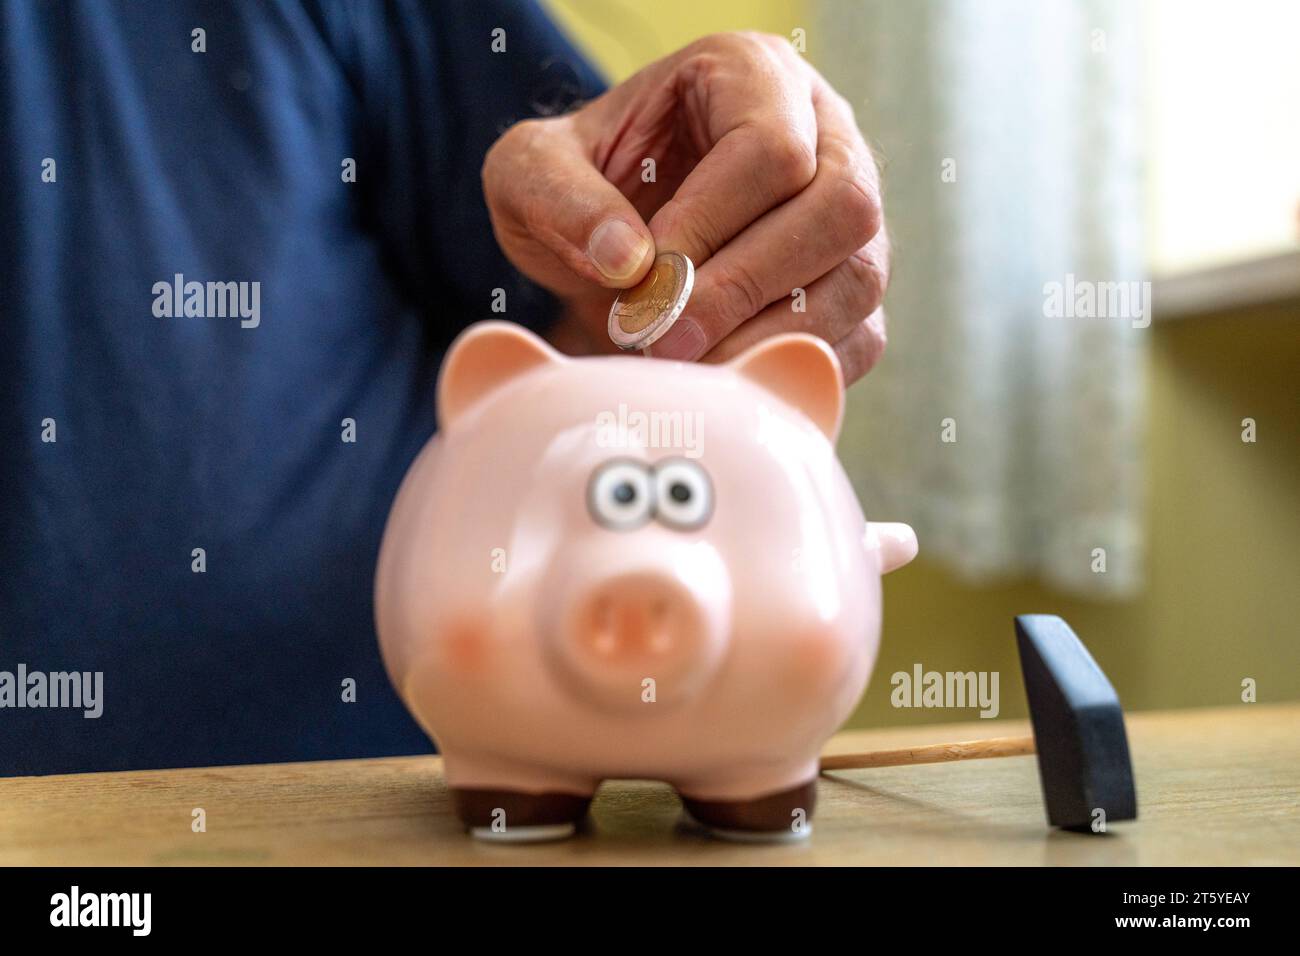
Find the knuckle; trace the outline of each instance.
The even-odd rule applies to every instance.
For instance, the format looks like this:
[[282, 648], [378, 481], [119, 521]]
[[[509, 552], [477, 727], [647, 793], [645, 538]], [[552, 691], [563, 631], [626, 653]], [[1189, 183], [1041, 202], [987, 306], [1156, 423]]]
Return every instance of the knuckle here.
[[485, 156], [481, 171], [481, 175], [486, 185], [489, 181], [498, 182], [510, 175], [510, 171], [521, 159], [536, 148], [546, 129], [544, 121], [531, 119], [515, 123], [505, 130], [492, 145]]
[[766, 297], [761, 286], [749, 270], [742, 266], [731, 264], [720, 269], [715, 280], [714, 307], [719, 317], [730, 327], [734, 327], [755, 315], [766, 305]]
[[846, 387], [854, 382], [861, 376], [859, 356], [859, 351], [850, 340], [842, 340], [833, 344], [833, 349], [839, 362], [844, 384]]
[[754, 44], [767, 50], [783, 54], [790, 49], [790, 43], [786, 38], [774, 33], [762, 31], [742, 31], [741, 35]]
[[534, 148], [548, 129], [546, 121], [538, 119], [527, 119], [515, 123], [506, 129], [493, 146], [491, 151], [504, 155], [512, 155], [519, 152], [527, 152]]
[[876, 254], [874, 249], [868, 247], [857, 251], [844, 262], [847, 275], [845, 298], [847, 304], [855, 314], [860, 316], [872, 312], [879, 306], [888, 283], [888, 270]]
[[877, 364], [885, 348], [884, 325], [869, 319], [861, 323], [847, 336], [835, 344], [834, 348], [840, 360], [846, 384], [850, 384], [863, 376]]
[[829, 97], [832, 108], [840, 112], [846, 122], [856, 128], [858, 124], [856, 110], [851, 100], [833, 88], [826, 86], [825, 91]]
[[860, 374], [864, 374], [872, 369], [881, 358], [887, 346], [888, 340], [885, 323], [881, 314], [877, 313], [865, 320], [861, 326], [861, 336], [864, 343], [863, 352], [863, 358]]
[[826, 174], [831, 174], [846, 178], [853, 176], [858, 163], [854, 150], [850, 144], [841, 139], [828, 137], [819, 145], [820, 167]]
[[883, 210], [874, 162], [869, 152], [852, 144], [841, 141], [829, 141], [822, 144], [818, 173], [827, 178], [829, 185], [827, 196], [831, 207], [829, 211], [844, 228], [847, 240], [855, 246], [864, 245], [880, 231], [883, 221]]
[[835, 174], [829, 198], [834, 215], [845, 231], [847, 241], [858, 247], [865, 245], [879, 232], [883, 221], [883, 211], [878, 190], [873, 180], [852, 169]]
[[757, 33], [750, 31], [729, 31], [707, 35], [699, 41], [701, 48], [724, 55], [738, 57], [742, 59], [751, 59], [762, 56], [765, 48]]
[[758, 138], [773, 185], [785, 196], [793, 195], [812, 183], [817, 171], [817, 158], [814, 145], [786, 125], [764, 129], [756, 128], [754, 135]]
[[721, 72], [741, 76], [750, 74], [778, 76], [785, 68], [781, 55], [773, 38], [761, 33], [744, 31], [715, 33], [701, 38], [687, 48], [687, 59], [701, 68], [705, 75]]
[[888, 335], [886, 325], [882, 322], [867, 321], [867, 335], [872, 347], [872, 362], [878, 359], [884, 352], [888, 344]]
[[683, 204], [676, 200], [670, 200], [656, 216], [656, 223], [661, 235], [679, 236], [681, 251], [687, 252], [698, 264], [709, 258], [727, 242], [728, 235], [709, 208], [696, 204], [688, 210]]

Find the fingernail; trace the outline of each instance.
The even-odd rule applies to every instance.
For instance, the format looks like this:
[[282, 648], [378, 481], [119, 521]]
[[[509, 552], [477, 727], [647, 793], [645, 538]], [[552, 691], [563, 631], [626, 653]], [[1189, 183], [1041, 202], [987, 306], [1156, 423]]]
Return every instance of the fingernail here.
[[597, 269], [607, 278], [613, 280], [623, 280], [633, 275], [645, 257], [650, 245], [650, 241], [624, 221], [617, 219], [608, 219], [600, 224], [592, 233], [589, 241], [588, 254]]
[[707, 342], [704, 334], [700, 327], [692, 320], [683, 318], [678, 320], [663, 337], [649, 346], [648, 353], [651, 357], [684, 361], [689, 361], [699, 357], [705, 350]]

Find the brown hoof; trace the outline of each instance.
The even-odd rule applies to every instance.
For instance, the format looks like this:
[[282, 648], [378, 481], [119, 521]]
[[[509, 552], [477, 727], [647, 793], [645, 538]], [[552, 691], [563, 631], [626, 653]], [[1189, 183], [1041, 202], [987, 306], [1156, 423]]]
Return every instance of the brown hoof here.
[[816, 779], [800, 786], [746, 801], [703, 801], [682, 795], [683, 804], [691, 816], [700, 823], [725, 835], [780, 835], [805, 836], [809, 830], [816, 803]]
[[576, 824], [584, 818], [592, 797], [563, 793], [545, 793], [535, 794], [509, 790], [452, 788], [451, 792], [454, 809], [461, 822], [477, 836], [489, 839], [552, 839], [572, 834]]

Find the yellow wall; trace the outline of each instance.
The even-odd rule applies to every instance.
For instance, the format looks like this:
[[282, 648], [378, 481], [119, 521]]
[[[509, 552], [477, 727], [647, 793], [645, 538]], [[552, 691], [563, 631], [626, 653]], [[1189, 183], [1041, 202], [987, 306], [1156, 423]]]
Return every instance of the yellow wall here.
[[[1238, 702], [1243, 677], [1256, 678], [1260, 701], [1300, 698], [1300, 407], [1300, 304], [1288, 307], [1152, 324], [1151, 333], [1148, 463], [1148, 585], [1137, 600], [1111, 603], [1075, 599], [1030, 581], [995, 587], [966, 585], [924, 558], [885, 579], [885, 632], [872, 686], [851, 723], [857, 725], [949, 721], [974, 714], [890, 708], [889, 675], [919, 663], [937, 670], [1000, 670], [1003, 716], [1024, 715], [1011, 620], [1019, 612], [1057, 613], [1066, 618], [1094, 652], [1129, 710]], [[547, 6], [615, 81], [700, 35], [727, 29], [756, 29], [786, 35], [809, 20], [806, 3], [789, 0], [660, 0], [650, 4], [611, 0], [549, 0]], [[1249, 416], [1258, 420], [1258, 443], [1242, 444], [1240, 421]]]
[[[1255, 678], [1261, 702], [1300, 698], [1300, 407], [1297, 394], [1300, 381], [1300, 305], [1153, 323], [1150, 332], [1147, 510], [1147, 585], [1138, 598], [1124, 602], [1081, 601], [1030, 581], [995, 587], [967, 587], [924, 558], [886, 578], [884, 639], [872, 686], [854, 719], [857, 725], [953, 719], [952, 712], [890, 709], [888, 675], [920, 662], [939, 670], [1001, 670], [1004, 715], [1024, 714], [1011, 620], [1016, 613], [1041, 612], [1061, 614], [1087, 643], [1130, 710], [1239, 703], [1243, 677]], [[1240, 422], [1245, 416], [1257, 419], [1258, 442], [1243, 444]]]
[[636, 2], [629, 0], [543, 0], [543, 5], [574, 40], [584, 48], [613, 81], [624, 79], [645, 64], [665, 55], [699, 37], [728, 30], [756, 30], [789, 36], [794, 27], [807, 27], [807, 4], [801, 0], [655, 0]]

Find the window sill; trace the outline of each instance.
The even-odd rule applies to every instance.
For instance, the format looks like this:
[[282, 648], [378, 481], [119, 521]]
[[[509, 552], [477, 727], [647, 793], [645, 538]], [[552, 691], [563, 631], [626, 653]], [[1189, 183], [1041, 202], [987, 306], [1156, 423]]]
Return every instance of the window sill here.
[[1272, 256], [1153, 279], [1153, 316], [1157, 321], [1174, 320], [1278, 303], [1295, 302], [1300, 307], [1300, 250]]

